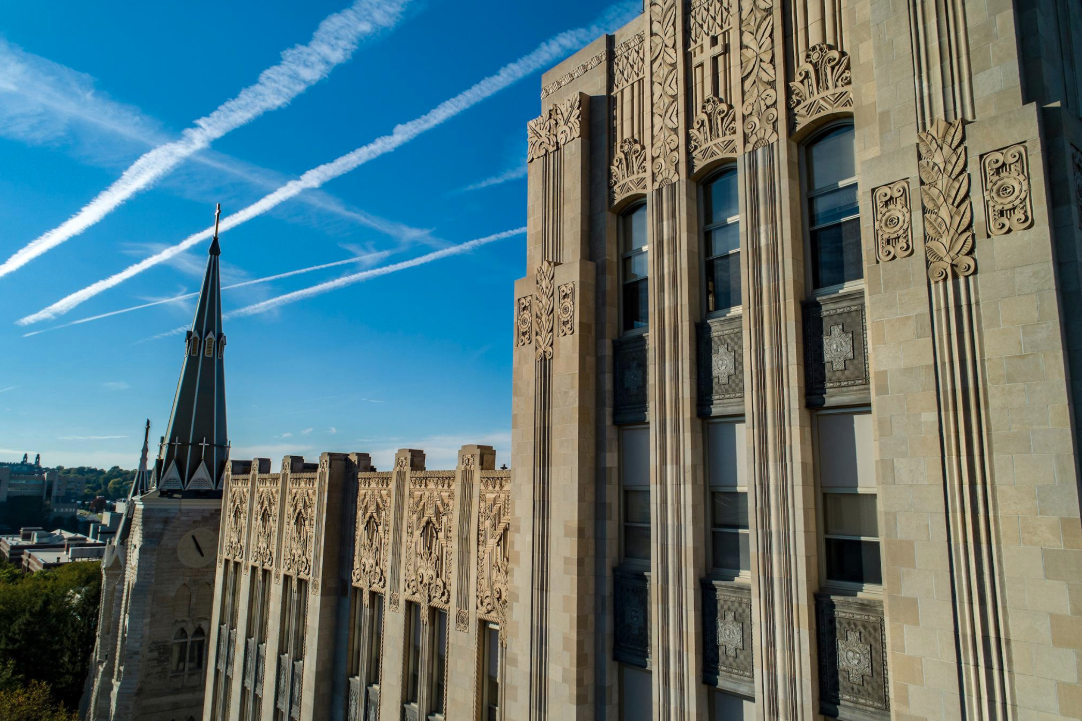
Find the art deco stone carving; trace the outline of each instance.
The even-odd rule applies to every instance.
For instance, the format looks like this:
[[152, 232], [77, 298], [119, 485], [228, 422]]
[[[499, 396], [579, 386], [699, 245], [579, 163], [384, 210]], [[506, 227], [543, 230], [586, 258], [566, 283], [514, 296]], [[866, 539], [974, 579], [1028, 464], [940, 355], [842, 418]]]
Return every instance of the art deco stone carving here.
[[688, 43], [692, 46], [700, 45], [707, 38], [719, 36], [729, 23], [729, 16], [731, 12], [730, 0], [694, 0], [689, 4], [687, 21], [688, 31]]
[[558, 289], [559, 303], [559, 315], [558, 332], [561, 337], [569, 336], [573, 335], [575, 326], [575, 285], [573, 282], [560, 285]]
[[924, 220], [925, 246], [929, 278], [935, 283], [950, 279], [952, 272], [960, 276], [968, 276], [977, 270], [975, 260], [972, 256], [974, 240], [972, 228], [972, 207], [969, 195], [970, 183], [967, 168], [967, 152], [964, 143], [963, 121], [959, 119], [949, 123], [938, 119], [930, 131], [918, 133], [919, 169]]
[[743, 624], [736, 619], [734, 610], [726, 610], [719, 619], [718, 624], [717, 642], [728, 657], [735, 658], [744, 647], [743, 640]]
[[264, 569], [271, 569], [275, 567], [276, 535], [279, 506], [279, 476], [267, 474], [258, 476], [256, 482], [256, 492], [254, 538], [250, 562]]
[[645, 64], [644, 43], [644, 34], [641, 32], [617, 45], [614, 50], [613, 75], [613, 90], [617, 91], [644, 77]]
[[614, 370], [614, 423], [645, 422], [647, 413], [647, 339], [646, 334], [613, 340]]
[[738, 583], [704, 580], [702, 584], [702, 598], [704, 681], [712, 686], [740, 693], [751, 693], [754, 675], [750, 588]]
[[701, 416], [708, 416], [725, 411], [730, 406], [742, 405], [743, 393], [743, 357], [741, 321], [739, 317], [708, 320], [697, 325], [698, 365], [698, 411]]
[[516, 304], [516, 321], [515, 323], [516, 347], [523, 347], [532, 343], [533, 331], [532, 304], [532, 296], [525, 296], [517, 299]]
[[537, 360], [552, 358], [554, 315], [554, 264], [548, 260], [543, 260], [538, 266], [536, 273], [536, 295], [533, 302], [534, 318], [534, 339]]
[[510, 471], [483, 471], [481, 475], [478, 508], [477, 593], [476, 601], [478, 617], [499, 624], [501, 642], [506, 642], [505, 620], [508, 602], [508, 578], [509, 562], [507, 542], [510, 514]]
[[230, 478], [229, 489], [229, 499], [227, 507], [225, 542], [222, 556], [236, 561], [243, 561], [245, 557], [244, 541], [247, 524], [247, 514], [249, 493], [247, 477]]
[[894, 259], [911, 255], [913, 250], [909, 183], [904, 179], [875, 188], [872, 192], [873, 210], [873, 230], [876, 243], [876, 251], [878, 262], [885, 263]]
[[714, 96], [708, 96], [703, 102], [699, 112], [695, 117], [689, 133], [688, 148], [693, 160], [693, 167], [697, 169], [714, 159], [737, 155], [737, 132], [736, 111], [733, 106]]
[[544, 86], [539, 97], [543, 100], [553, 93], [605, 62], [607, 53], [603, 50], [585, 62], [579, 65], [574, 69], [557, 79]]
[[833, 371], [844, 371], [846, 367], [846, 361], [854, 360], [853, 339], [853, 332], [844, 332], [842, 324], [831, 325], [829, 334], [822, 336], [823, 348], [823, 359], [825, 363], [831, 365]]
[[885, 624], [881, 602], [819, 594], [816, 598], [819, 646], [820, 706], [824, 715], [845, 719], [889, 718], [888, 673], [886, 662]]
[[807, 301], [804, 305], [804, 335], [806, 386], [809, 405], [814, 407], [846, 402], [861, 401], [870, 390], [867, 351], [866, 314], [861, 292], [835, 296], [828, 299]]
[[392, 473], [372, 473], [358, 473], [358, 492], [354, 549], [354, 562], [351, 576], [352, 584], [366, 591], [362, 597], [367, 607], [371, 592], [384, 593], [387, 585], [388, 514]]
[[744, 102], [742, 107], [744, 138], [744, 152], [749, 152], [772, 143], [778, 139], [777, 125], [778, 115], [773, 29], [773, 0], [740, 0], [741, 22], [740, 44], [741, 48], [741, 76]]
[[1003, 235], [1030, 227], [1033, 222], [1033, 213], [1027, 152], [1025, 144], [1017, 144], [1012, 146], [985, 154], [981, 158], [981, 169], [985, 203], [987, 229], [990, 236]]
[[617, 661], [644, 668], [649, 667], [650, 645], [650, 634], [648, 600], [648, 578], [645, 573], [625, 571], [617, 569], [614, 573], [614, 657]]
[[677, 181], [679, 174], [679, 102], [677, 28], [678, 0], [649, 0], [651, 71], [652, 145], [651, 149], [653, 180], [653, 187], [659, 188]]
[[789, 106], [792, 110], [793, 128], [799, 128], [819, 115], [839, 109], [853, 106], [851, 86], [850, 59], [848, 53], [836, 49], [828, 44], [820, 43], [811, 46], [805, 53], [804, 62], [797, 67], [794, 81], [789, 84]]
[[620, 142], [618, 152], [610, 169], [610, 176], [609, 183], [612, 190], [612, 201], [615, 202], [632, 193], [645, 191], [647, 184], [647, 155], [645, 147], [636, 138], [625, 138]]
[[283, 553], [282, 572], [293, 575], [299, 579], [311, 579], [315, 546], [315, 518], [317, 478], [315, 474], [291, 474], [288, 480], [289, 485], [286, 508], [285, 543]]
[[568, 143], [580, 137], [581, 129], [581, 97], [576, 95], [562, 103], [556, 103], [551, 106], [547, 113], [529, 122], [527, 126], [528, 142], [528, 163], [558, 150]]
[[426, 618], [429, 605], [447, 610], [450, 602], [453, 542], [454, 474], [443, 472], [416, 472], [411, 474], [407, 518], [405, 568], [405, 591], [407, 598], [422, 605], [422, 618]]

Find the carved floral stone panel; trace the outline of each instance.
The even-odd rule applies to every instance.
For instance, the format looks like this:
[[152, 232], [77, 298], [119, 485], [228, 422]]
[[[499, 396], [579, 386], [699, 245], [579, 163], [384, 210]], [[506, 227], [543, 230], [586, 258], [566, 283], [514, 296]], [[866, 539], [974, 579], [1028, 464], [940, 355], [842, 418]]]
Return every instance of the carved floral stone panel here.
[[708, 416], [743, 407], [744, 380], [741, 317], [711, 319], [697, 324], [698, 354], [698, 411], [701, 416]]
[[702, 580], [702, 590], [704, 682], [721, 689], [743, 694], [753, 694], [754, 662], [750, 588], [746, 585], [724, 581]]
[[974, 236], [972, 228], [972, 210], [963, 121], [960, 119], [950, 123], [937, 119], [930, 131], [918, 133], [919, 171], [923, 212], [926, 257], [929, 277], [934, 283], [949, 279], [951, 275], [968, 276], [975, 272], [976, 264], [973, 256]]
[[677, 34], [678, 0], [649, 0], [651, 90], [651, 116], [652, 140], [651, 151], [653, 187], [659, 188], [674, 182], [679, 178], [680, 142], [679, 84]]
[[317, 475], [313, 473], [290, 474], [288, 481], [282, 571], [301, 579], [311, 579], [313, 569], [315, 546], [316, 493], [318, 484]]
[[527, 123], [528, 147], [528, 163], [555, 152], [571, 141], [579, 138], [581, 134], [581, 97], [576, 95], [565, 102], [552, 104], [547, 113]]
[[616, 156], [610, 169], [611, 202], [614, 204], [626, 196], [639, 192], [645, 192], [647, 185], [647, 153], [645, 147], [638, 139], [630, 137], [624, 139], [620, 142]]
[[263, 569], [271, 569], [275, 567], [276, 559], [277, 532], [279, 509], [279, 495], [280, 477], [275, 474], [262, 474], [256, 478], [256, 495], [254, 511], [254, 522], [252, 548], [250, 559], [251, 563]]
[[574, 335], [575, 323], [575, 282], [560, 284], [558, 291], [559, 302], [558, 311], [559, 317], [558, 330], [558, 334], [562, 337]]
[[547, 359], [551, 361], [553, 348], [554, 312], [554, 278], [555, 266], [550, 260], [544, 260], [538, 265], [535, 277], [536, 281], [536, 294], [533, 301], [534, 320], [533, 320], [535, 348], [537, 360]]
[[691, 156], [693, 170], [697, 170], [715, 159], [726, 157], [736, 157], [738, 150], [738, 143], [736, 109], [730, 104], [714, 96], [708, 96], [703, 101], [688, 133], [688, 149]]
[[904, 179], [874, 188], [872, 192], [873, 226], [877, 260], [881, 263], [912, 255], [913, 249], [909, 182]]
[[366, 606], [371, 592], [385, 593], [387, 585], [388, 542], [389, 526], [388, 520], [393, 472], [365, 472], [358, 474], [358, 492], [354, 546], [354, 560], [351, 579], [353, 585], [366, 591], [363, 596]]
[[845, 720], [849, 719], [890, 718], [885, 627], [882, 604], [876, 601], [818, 594], [816, 599], [819, 647], [820, 710], [825, 715]]
[[427, 618], [427, 607], [434, 606], [445, 610], [449, 608], [453, 554], [454, 472], [422, 471], [411, 473], [407, 517], [405, 557], [405, 597], [422, 605], [422, 618]]
[[820, 43], [811, 46], [805, 53], [803, 62], [796, 68], [795, 81], [789, 84], [789, 106], [792, 111], [792, 125], [796, 130], [816, 117], [843, 108], [851, 108], [853, 103], [849, 54], [824, 43]]
[[477, 593], [476, 601], [478, 618], [500, 624], [500, 641], [506, 643], [506, 617], [508, 601], [508, 579], [509, 561], [507, 544], [510, 520], [510, 492], [511, 480], [509, 471], [482, 471], [481, 475], [478, 508]]
[[990, 236], [1003, 235], [1030, 227], [1033, 223], [1033, 213], [1027, 152], [1025, 144], [1017, 144], [982, 155], [980, 161], [985, 204], [987, 230]]
[[613, 375], [614, 389], [614, 424], [645, 422], [647, 415], [647, 334], [641, 334], [613, 340], [614, 371]]
[[248, 512], [249, 488], [250, 479], [246, 476], [241, 477], [229, 477], [229, 494], [225, 520], [225, 543], [223, 550], [222, 557], [238, 561], [245, 561], [245, 541], [248, 522], [247, 516]]
[[870, 383], [867, 348], [866, 316], [862, 293], [858, 292], [807, 301], [804, 305], [804, 338], [806, 389], [809, 405], [814, 407], [864, 400], [869, 391]]
[[614, 587], [614, 657], [616, 661], [643, 668], [649, 668], [650, 648], [650, 638], [648, 578], [646, 573], [618, 569], [613, 571]]
[[516, 300], [516, 314], [515, 327], [516, 347], [523, 347], [532, 343], [533, 333], [532, 296], [524, 296]]
[[773, 0], [740, 0], [741, 31], [740, 38], [741, 72], [743, 95], [742, 109], [744, 138], [743, 151], [749, 152], [774, 142], [778, 139], [777, 80], [776, 76], [773, 25]]

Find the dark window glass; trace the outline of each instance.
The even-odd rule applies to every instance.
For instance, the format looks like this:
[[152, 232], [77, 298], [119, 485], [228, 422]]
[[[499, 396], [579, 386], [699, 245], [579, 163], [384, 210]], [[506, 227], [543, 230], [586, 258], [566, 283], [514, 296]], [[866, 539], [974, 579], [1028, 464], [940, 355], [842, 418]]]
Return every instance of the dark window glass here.
[[735, 170], [729, 170], [716, 178], [703, 187], [704, 246], [707, 313], [741, 305], [742, 300], [739, 255], [740, 242], [739, 233], [739, 215], [737, 177]]
[[373, 593], [371, 603], [372, 622], [369, 631], [370, 635], [369, 644], [369, 660], [367, 672], [368, 678], [366, 682], [370, 685], [375, 685], [379, 683], [379, 673], [380, 669], [383, 614], [383, 595]]
[[805, 154], [808, 213], [813, 288], [822, 288], [843, 284], [863, 277], [863, 270], [857, 198], [858, 190], [855, 176], [854, 131], [850, 124], [831, 129], [813, 141], [807, 148]]
[[406, 697], [407, 702], [415, 703], [418, 699], [419, 691], [419, 675], [420, 669], [419, 665], [421, 652], [421, 636], [420, 607], [414, 603], [409, 603], [409, 651]]
[[187, 632], [181, 629], [175, 633], [172, 646], [171, 671], [174, 673], [183, 673], [185, 670], [185, 665], [187, 653], [188, 639]]
[[624, 491], [624, 549], [626, 558], [640, 560], [650, 560], [650, 495], [648, 489]]
[[648, 323], [648, 253], [646, 219], [646, 204], [642, 204], [620, 217], [621, 282], [622, 286], [622, 330], [627, 331], [646, 327]]
[[431, 685], [433, 693], [430, 705], [430, 712], [444, 714], [446, 692], [445, 688], [447, 641], [447, 612], [440, 610], [435, 610], [436, 632], [434, 638], [435, 647], [433, 655], [434, 664], [431, 670], [433, 677]]
[[499, 629], [491, 624], [485, 626], [484, 649], [482, 702], [484, 706], [483, 718], [487, 721], [496, 721], [499, 717]]
[[189, 644], [188, 661], [187, 671], [202, 671], [205, 655], [205, 633], [202, 628], [198, 628], [193, 633]]
[[825, 541], [827, 577], [831, 580], [855, 583], [880, 585], [882, 581], [879, 542], [829, 537]]
[[716, 491], [711, 494], [712, 498], [712, 536], [713, 564], [715, 568], [740, 571], [750, 569], [750, 552], [748, 528], [748, 500], [747, 493], [743, 491]]

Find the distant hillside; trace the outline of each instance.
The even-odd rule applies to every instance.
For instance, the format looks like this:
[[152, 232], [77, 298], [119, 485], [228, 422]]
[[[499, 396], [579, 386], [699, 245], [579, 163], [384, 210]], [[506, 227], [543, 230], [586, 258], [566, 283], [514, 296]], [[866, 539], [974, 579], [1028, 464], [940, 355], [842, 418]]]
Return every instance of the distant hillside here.
[[108, 499], [123, 499], [127, 494], [136, 470], [125, 470], [116, 465], [107, 470], [90, 467], [75, 467], [67, 468], [60, 466], [56, 468], [62, 476], [83, 476], [86, 480], [86, 485], [83, 497], [88, 500], [100, 495], [104, 496]]

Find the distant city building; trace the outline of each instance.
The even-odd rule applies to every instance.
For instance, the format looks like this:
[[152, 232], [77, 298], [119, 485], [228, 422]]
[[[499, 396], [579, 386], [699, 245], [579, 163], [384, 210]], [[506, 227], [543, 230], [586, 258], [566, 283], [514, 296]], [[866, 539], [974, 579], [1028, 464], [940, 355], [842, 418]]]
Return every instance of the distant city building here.
[[98, 634], [83, 704], [84, 717], [93, 721], [183, 721], [201, 717], [221, 502], [221, 485], [228, 454], [224, 376], [225, 336], [222, 332], [219, 271], [219, 243], [215, 232], [192, 327], [185, 339], [181, 374], [167, 428], [152, 468], [148, 468], [149, 421], [140, 466], [122, 517], [103, 558], [103, 580]]
[[24, 553], [23, 562], [23, 569], [30, 573], [57, 567], [74, 562], [99, 562], [103, 558], [106, 547], [104, 543], [97, 543], [91, 542], [90, 544], [70, 543], [59, 549], [41, 549], [29, 550]]
[[0, 463], [0, 523], [18, 524], [28, 518], [39, 516], [75, 516], [85, 488], [86, 480], [81, 476], [61, 475], [58, 470], [41, 466], [39, 453], [32, 464], [27, 462], [28, 455], [24, 454], [23, 461], [19, 463]]
[[[24, 527], [16, 534], [0, 535], [0, 555], [11, 564], [16, 565], [28, 571], [36, 571], [46, 567], [51, 567], [75, 560], [101, 558], [105, 547], [104, 542], [79, 533], [59, 529], [47, 531], [39, 527]], [[29, 557], [36, 554], [38, 559], [32, 562]]]

